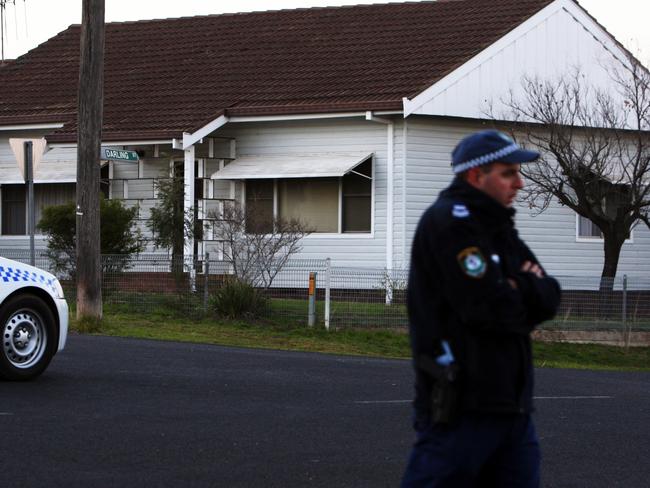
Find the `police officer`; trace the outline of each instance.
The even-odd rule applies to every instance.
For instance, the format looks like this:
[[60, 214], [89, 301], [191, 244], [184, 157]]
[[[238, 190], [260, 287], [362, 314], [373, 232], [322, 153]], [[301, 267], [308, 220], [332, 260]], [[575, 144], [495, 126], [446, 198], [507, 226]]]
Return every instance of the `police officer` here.
[[553, 317], [560, 302], [560, 288], [556, 280], [547, 275], [532, 252], [519, 237], [513, 223], [515, 211], [511, 206], [523, 184], [519, 164], [537, 160], [539, 153], [522, 149], [506, 135], [493, 129], [473, 134], [461, 140], [452, 153], [452, 168], [456, 177], [421, 218], [414, 237], [408, 288], [408, 306], [411, 342], [415, 371], [414, 425], [417, 437], [402, 482], [402, 487], [449, 487], [476, 488], [539, 487], [539, 443], [531, 417], [533, 380], [530, 334], [538, 324]]

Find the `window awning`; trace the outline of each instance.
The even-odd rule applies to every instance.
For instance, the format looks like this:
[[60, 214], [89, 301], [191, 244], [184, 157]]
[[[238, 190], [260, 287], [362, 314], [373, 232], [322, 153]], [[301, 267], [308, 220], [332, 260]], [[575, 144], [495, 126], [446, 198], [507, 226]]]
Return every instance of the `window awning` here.
[[343, 176], [373, 156], [372, 153], [331, 153], [252, 156], [243, 156], [236, 159], [222, 169], [211, 175], [211, 179], [226, 180], [299, 178], [328, 177], [338, 177]]

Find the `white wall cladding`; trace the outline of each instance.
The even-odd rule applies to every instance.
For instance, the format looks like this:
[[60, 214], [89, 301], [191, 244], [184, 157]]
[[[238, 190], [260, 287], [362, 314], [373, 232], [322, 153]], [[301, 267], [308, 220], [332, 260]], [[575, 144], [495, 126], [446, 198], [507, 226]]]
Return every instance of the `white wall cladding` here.
[[138, 164], [123, 162], [114, 161], [113, 164], [113, 179], [138, 179]]
[[[25, 181], [19, 168], [14, 154], [9, 144], [9, 138], [33, 138], [35, 139], [43, 137], [47, 131], [43, 130], [32, 130], [28, 131], [22, 130], [9, 130], [0, 132], [0, 183], [20, 183]], [[73, 160], [76, 161], [76, 153]]]
[[405, 269], [408, 265], [408, 255], [410, 250], [410, 246], [406, 239], [406, 230], [405, 219], [406, 215], [405, 196], [407, 190], [405, 178], [405, 162], [408, 155], [408, 146], [406, 143], [405, 135], [409, 125], [409, 121], [403, 119], [395, 121], [394, 136], [394, 167], [393, 171], [394, 175], [393, 192], [393, 269]]
[[[53, 184], [34, 184], [35, 221], [37, 225], [42, 217], [43, 209], [48, 206], [55, 205], [61, 205], [70, 202], [74, 202], [76, 197], [75, 187], [75, 183], [66, 183], [60, 184], [57, 183]], [[36, 228], [36, 233], [41, 233], [40, 229]]]
[[[462, 137], [474, 131], [488, 128], [480, 123], [461, 122], [442, 119], [408, 118], [407, 143], [407, 241], [409, 248], [418, 220], [424, 211], [453, 179], [450, 166], [451, 151]], [[565, 276], [600, 276], [603, 263], [603, 240], [576, 241], [576, 213], [554, 201], [546, 211], [534, 217], [525, 203], [518, 203], [516, 223], [521, 236], [529, 245], [550, 273]], [[633, 231], [632, 242], [624, 244], [617, 274], [637, 277], [650, 275], [650, 232], [645, 225], [640, 224]]]
[[614, 92], [614, 85], [606, 70], [612, 67], [616, 57], [622, 60], [626, 57], [607, 33], [570, 0], [558, 0], [524, 23], [405, 105], [406, 113], [475, 118], [485, 118], [486, 113], [492, 113], [500, 118], [508, 118], [509, 110], [500, 103], [512, 89], [515, 99], [522, 96], [521, 79], [525, 76], [553, 80], [579, 67], [589, 84], [610, 88], [610, 93]]
[[[577, 241], [576, 236], [576, 217], [573, 211], [555, 202], [540, 215], [533, 215], [529, 209], [522, 204], [518, 206], [517, 223], [521, 235], [529, 244], [540, 260], [551, 273], [564, 276], [599, 276], [602, 270], [604, 256], [603, 241], [599, 239]], [[650, 272], [650, 233], [647, 227], [640, 223], [634, 229], [631, 242], [624, 243], [619, 263], [617, 276], [647, 277]]]
[[[30, 240], [28, 236], [0, 236], [0, 256], [6, 256], [10, 258], [13, 251], [30, 251]], [[45, 236], [36, 234], [34, 241], [36, 250], [46, 250], [47, 244]]]
[[24, 182], [23, 176], [19, 168], [16, 160], [9, 143], [9, 136], [2, 136], [0, 139], [0, 180], [5, 183], [17, 183]]
[[[358, 119], [316, 120], [287, 122], [232, 124], [220, 130], [218, 135], [236, 138], [236, 155], [302, 154], [332, 152], [374, 152], [374, 205], [373, 234], [344, 234], [321, 236], [313, 234], [303, 240], [303, 248], [298, 258], [319, 259], [330, 257], [335, 266], [386, 267], [385, 244], [386, 229], [387, 141], [387, 126], [379, 123], [367, 121], [360, 117]], [[242, 194], [238, 190], [237, 199]]]
[[142, 158], [142, 178], [164, 178], [169, 177], [170, 165], [170, 157], [153, 158]]
[[46, 182], [50, 183], [59, 182], [65, 182], [72, 183], [76, 182], [77, 162], [77, 147], [57, 147], [51, 149], [44, 154], [35, 172], [34, 176], [35, 182]]
[[469, 125], [465, 123], [444, 121], [440, 120], [412, 117], [408, 119], [407, 133], [406, 180], [407, 192], [406, 223], [407, 243], [409, 250], [411, 241], [417, 224], [422, 214], [434, 201], [441, 190], [447, 187], [453, 178], [450, 165], [450, 155], [457, 142], [464, 136], [483, 127], [479, 124]]

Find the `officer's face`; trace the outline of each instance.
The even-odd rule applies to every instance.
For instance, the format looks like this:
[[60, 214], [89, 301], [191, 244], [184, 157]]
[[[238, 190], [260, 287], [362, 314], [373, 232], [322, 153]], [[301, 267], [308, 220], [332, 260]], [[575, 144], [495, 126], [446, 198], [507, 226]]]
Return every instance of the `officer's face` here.
[[475, 186], [499, 202], [505, 207], [512, 207], [518, 192], [524, 185], [520, 172], [520, 164], [508, 164], [496, 162], [491, 164], [491, 170], [486, 173], [480, 168], [476, 168], [475, 181]]

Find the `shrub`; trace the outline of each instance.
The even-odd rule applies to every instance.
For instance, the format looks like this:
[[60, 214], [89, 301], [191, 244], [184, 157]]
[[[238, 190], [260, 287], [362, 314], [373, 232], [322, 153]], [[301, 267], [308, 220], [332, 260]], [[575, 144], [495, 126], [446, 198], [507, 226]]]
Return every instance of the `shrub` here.
[[[100, 243], [101, 255], [112, 255], [102, 260], [102, 272], [120, 271], [127, 267], [130, 255], [141, 252], [144, 248], [140, 232], [134, 228], [138, 207], [127, 208], [118, 200], [107, 200], [102, 197], [100, 201]], [[76, 264], [76, 225], [75, 202], [69, 202], [64, 204], [45, 207], [38, 227], [47, 235], [47, 249], [46, 254], [52, 261], [55, 272], [74, 276], [74, 271]]]
[[218, 316], [231, 319], [244, 318], [251, 318], [259, 316], [266, 310], [268, 303], [266, 298], [259, 291], [249, 284], [241, 280], [236, 278], [226, 281], [210, 299], [210, 304], [211, 308]]

